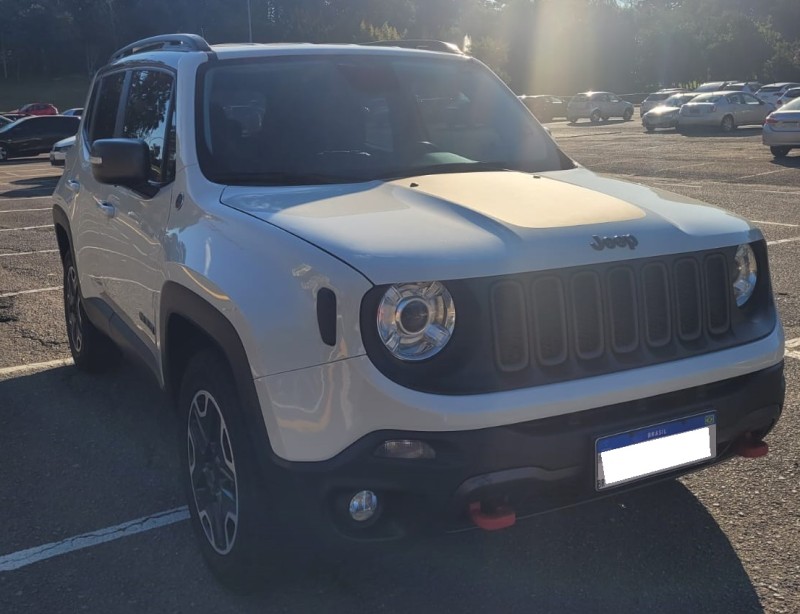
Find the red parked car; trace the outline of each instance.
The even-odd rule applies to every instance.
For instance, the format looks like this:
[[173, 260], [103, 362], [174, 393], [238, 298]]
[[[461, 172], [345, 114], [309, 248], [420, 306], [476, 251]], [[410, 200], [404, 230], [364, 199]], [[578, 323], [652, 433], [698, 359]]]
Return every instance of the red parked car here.
[[58, 109], [54, 105], [46, 103], [29, 103], [10, 113], [27, 116], [34, 115], [59, 115]]

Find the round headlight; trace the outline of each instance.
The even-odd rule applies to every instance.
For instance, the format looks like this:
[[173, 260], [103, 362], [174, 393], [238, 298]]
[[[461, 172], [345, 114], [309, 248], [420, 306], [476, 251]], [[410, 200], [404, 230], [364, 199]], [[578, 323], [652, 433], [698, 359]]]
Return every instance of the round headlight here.
[[737, 268], [737, 276], [733, 284], [733, 288], [737, 306], [741, 307], [749, 300], [752, 295], [756, 285], [757, 279], [757, 265], [755, 255], [749, 244], [743, 244], [738, 247], [735, 257]]
[[443, 284], [439, 282], [395, 284], [387, 290], [380, 303], [377, 316], [377, 325], [380, 338], [390, 352], [397, 358], [407, 361], [423, 360], [437, 354], [449, 341], [455, 325], [455, 310], [452, 297]]

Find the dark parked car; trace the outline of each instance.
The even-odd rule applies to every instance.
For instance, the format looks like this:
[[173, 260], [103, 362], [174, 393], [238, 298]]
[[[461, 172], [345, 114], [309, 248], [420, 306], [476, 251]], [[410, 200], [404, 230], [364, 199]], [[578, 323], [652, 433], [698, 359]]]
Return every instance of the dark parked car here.
[[0, 128], [0, 163], [12, 157], [34, 156], [43, 153], [48, 153], [56, 142], [77, 133], [80, 122], [80, 117], [54, 116], [34, 116], [21, 119]]
[[561, 99], [555, 96], [547, 95], [523, 95], [518, 97], [531, 111], [540, 122], [548, 122], [557, 117], [566, 117], [566, 103]]
[[0, 127], [2, 127], [11, 123], [16, 120], [14, 120], [6, 117], [2, 115], [0, 115]]

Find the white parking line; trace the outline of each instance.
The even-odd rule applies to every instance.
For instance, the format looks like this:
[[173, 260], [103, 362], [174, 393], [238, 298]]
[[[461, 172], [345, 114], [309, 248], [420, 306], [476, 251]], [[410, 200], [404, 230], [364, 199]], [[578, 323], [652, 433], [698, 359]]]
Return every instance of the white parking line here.
[[800, 360], [800, 350], [795, 348], [800, 348], [800, 338], [795, 338], [790, 340], [785, 341], [785, 356], [788, 357]]
[[735, 178], [735, 180], [739, 180], [748, 178], [752, 178], [786, 171], [792, 169], [786, 168], [774, 170], [755, 174], [743, 176]]
[[53, 229], [53, 225], [51, 223], [46, 225], [41, 225], [24, 227], [12, 228], [0, 228], [0, 232], [22, 231], [29, 230], [47, 228]]
[[22, 213], [42, 211], [51, 211], [51, 208], [32, 208], [30, 209], [20, 209], [4, 210], [0, 210], [0, 213]]
[[55, 253], [59, 251], [56, 249], [50, 249], [46, 250], [41, 250], [22, 252], [0, 253], [0, 258], [5, 257], [25, 256], [30, 255], [45, 253]]
[[787, 243], [795, 242], [800, 241], [800, 237], [793, 237], [795, 238], [790, 238], [770, 241], [766, 242], [769, 246]]
[[20, 295], [32, 294], [52, 291], [61, 290], [63, 286], [57, 286], [55, 287], [40, 288], [38, 289], [26, 290], [11, 292], [0, 294], [0, 298], [8, 298]]
[[753, 223], [762, 224], [782, 226], [789, 227], [800, 227], [800, 225], [796, 224], [782, 223], [766, 221], [754, 220], [752, 220]]
[[0, 571], [11, 571], [51, 558], [64, 554], [86, 548], [183, 521], [189, 518], [188, 507], [181, 507], [140, 518], [110, 527], [72, 537], [64, 540], [35, 547], [13, 553], [0, 557]]
[[11, 375], [41, 371], [53, 368], [72, 365], [74, 361], [70, 358], [65, 359], [61, 359], [44, 362], [19, 365], [10, 367], [0, 368], [0, 377]]

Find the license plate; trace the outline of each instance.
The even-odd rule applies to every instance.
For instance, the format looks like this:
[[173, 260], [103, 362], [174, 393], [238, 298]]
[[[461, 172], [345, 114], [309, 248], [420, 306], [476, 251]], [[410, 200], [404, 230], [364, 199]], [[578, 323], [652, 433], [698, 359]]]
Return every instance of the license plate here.
[[595, 441], [596, 471], [596, 489], [601, 490], [712, 459], [716, 456], [716, 414], [712, 411], [627, 432], [600, 438]]

